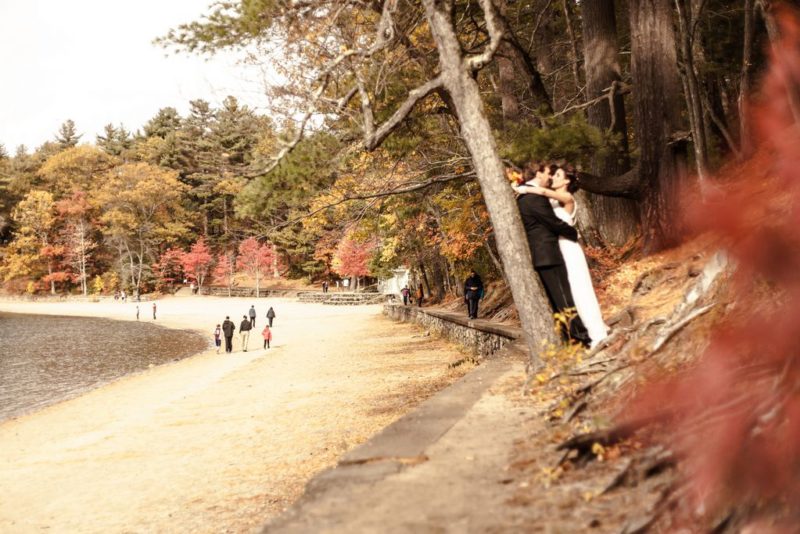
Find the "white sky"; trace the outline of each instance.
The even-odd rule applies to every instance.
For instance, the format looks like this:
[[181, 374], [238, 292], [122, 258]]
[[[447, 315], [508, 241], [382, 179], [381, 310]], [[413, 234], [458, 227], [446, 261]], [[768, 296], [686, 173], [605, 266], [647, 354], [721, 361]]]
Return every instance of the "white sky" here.
[[93, 142], [105, 124], [122, 122], [129, 131], [137, 130], [162, 107], [172, 106], [185, 115], [190, 100], [201, 98], [217, 105], [230, 93], [253, 108], [263, 110], [267, 103], [263, 93], [263, 75], [258, 68], [238, 65], [234, 54], [208, 58], [183, 54], [166, 56], [166, 51], [150, 43], [180, 23], [198, 20], [212, 0], [0, 0], [0, 141], [11, 155], [21, 143], [30, 150], [53, 138], [61, 124], [68, 119], [74, 120], [83, 142]]

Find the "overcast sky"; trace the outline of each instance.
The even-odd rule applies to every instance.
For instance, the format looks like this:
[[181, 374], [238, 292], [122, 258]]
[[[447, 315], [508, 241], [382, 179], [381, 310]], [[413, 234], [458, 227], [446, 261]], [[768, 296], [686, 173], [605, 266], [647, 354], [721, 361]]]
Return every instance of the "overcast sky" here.
[[152, 40], [180, 23], [198, 19], [212, 0], [0, 0], [0, 141], [12, 155], [20, 143], [31, 149], [52, 138], [65, 120], [72, 119], [83, 136], [80, 142], [93, 141], [106, 123], [123, 123], [128, 130], [137, 130], [162, 107], [172, 106], [185, 114], [190, 100], [202, 98], [218, 105], [229, 93], [252, 107], [265, 109], [260, 69], [238, 65], [234, 54], [209, 58], [182, 54], [165, 56], [165, 50], [152, 45]]

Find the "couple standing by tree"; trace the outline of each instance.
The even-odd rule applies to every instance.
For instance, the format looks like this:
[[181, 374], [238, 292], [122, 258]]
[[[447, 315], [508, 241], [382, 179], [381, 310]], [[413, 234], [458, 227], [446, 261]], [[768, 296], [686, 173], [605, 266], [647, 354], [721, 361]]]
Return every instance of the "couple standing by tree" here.
[[[519, 195], [517, 201], [533, 259], [534, 267], [540, 277], [554, 312], [559, 316], [562, 335], [577, 341], [588, 347], [594, 347], [607, 336], [608, 328], [603, 319], [583, 250], [577, 241], [578, 235], [574, 227], [577, 207], [573, 194], [578, 190], [577, 177], [571, 170], [555, 165], [528, 163], [521, 178], [514, 177], [511, 170], [512, 187]], [[571, 317], [576, 309], [577, 316]]]

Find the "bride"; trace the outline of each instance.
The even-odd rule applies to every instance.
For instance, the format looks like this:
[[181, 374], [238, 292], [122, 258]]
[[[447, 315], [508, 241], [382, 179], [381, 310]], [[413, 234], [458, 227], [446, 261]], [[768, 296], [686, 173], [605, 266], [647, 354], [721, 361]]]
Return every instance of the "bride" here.
[[[577, 312], [587, 329], [591, 340], [591, 349], [607, 337], [609, 328], [604, 322], [599, 304], [596, 296], [587, 262], [580, 243], [559, 236], [559, 246], [567, 268], [569, 282]], [[557, 217], [574, 227], [576, 219], [577, 206], [573, 195], [579, 188], [575, 174], [567, 174], [563, 168], [553, 165], [545, 169], [551, 179], [549, 187], [526, 185], [519, 186], [514, 189], [521, 194], [530, 193], [542, 195], [549, 198]]]

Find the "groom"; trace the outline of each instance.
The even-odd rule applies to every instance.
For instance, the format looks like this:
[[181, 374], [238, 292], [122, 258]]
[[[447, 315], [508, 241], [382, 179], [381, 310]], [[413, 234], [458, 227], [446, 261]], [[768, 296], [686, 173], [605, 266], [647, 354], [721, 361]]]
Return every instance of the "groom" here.
[[[562, 337], [574, 339], [587, 347], [591, 343], [588, 333], [580, 318], [575, 313], [575, 307], [564, 260], [558, 244], [559, 235], [577, 242], [577, 230], [556, 216], [548, 198], [537, 194], [522, 194], [517, 201], [533, 259], [534, 267], [541, 279], [553, 310], [557, 313], [563, 314], [568, 313], [572, 315], [567, 332], [563, 325], [561, 327]], [[550, 185], [551, 179], [542, 166], [526, 184], [546, 187]], [[526, 179], [531, 175], [526, 168]]]

